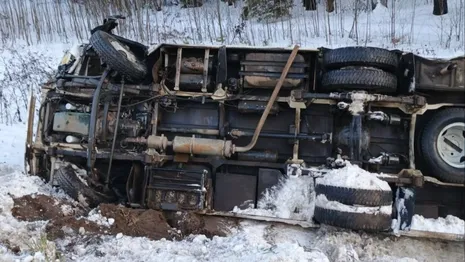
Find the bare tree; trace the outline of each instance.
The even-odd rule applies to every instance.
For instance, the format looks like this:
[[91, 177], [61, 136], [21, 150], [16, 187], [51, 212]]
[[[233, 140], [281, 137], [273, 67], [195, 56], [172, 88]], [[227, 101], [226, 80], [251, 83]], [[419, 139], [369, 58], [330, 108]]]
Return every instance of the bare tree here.
[[335, 9], [335, 0], [326, 0], [326, 11], [330, 13], [332, 13]]
[[448, 13], [448, 7], [447, 0], [434, 0], [433, 3], [433, 14], [436, 15], [443, 15]]

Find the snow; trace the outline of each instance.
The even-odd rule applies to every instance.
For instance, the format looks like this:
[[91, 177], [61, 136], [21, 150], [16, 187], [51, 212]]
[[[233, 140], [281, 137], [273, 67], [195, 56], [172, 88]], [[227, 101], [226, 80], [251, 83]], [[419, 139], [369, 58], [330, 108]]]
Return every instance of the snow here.
[[233, 212], [237, 213], [262, 216], [275, 217], [290, 219], [303, 220], [310, 221], [313, 217], [315, 193], [314, 192], [314, 183], [312, 178], [307, 176], [291, 176], [287, 179], [283, 179], [275, 186], [265, 191], [260, 198], [257, 204], [257, 208], [254, 208], [253, 203], [248, 203], [248, 207], [245, 209], [240, 209], [238, 206], [234, 207]]
[[25, 150], [26, 130], [26, 124], [22, 123], [18, 123], [11, 125], [6, 125], [0, 124], [0, 143], [1, 147], [0, 156], [0, 164], [7, 164], [15, 167], [19, 169], [24, 169], [23, 164], [24, 154]]
[[106, 226], [104, 227], [109, 227], [116, 221], [112, 218], [107, 218], [101, 215], [101, 211], [99, 209], [95, 208], [96, 209], [92, 209], [89, 213], [84, 219], [94, 222], [99, 225]]
[[[330, 228], [323, 226], [317, 230], [255, 222], [242, 222], [238, 228], [232, 228], [227, 236], [223, 237], [216, 236], [210, 239], [203, 235], [193, 235], [181, 241], [170, 241], [166, 240], [154, 241], [145, 238], [125, 236], [121, 234], [114, 236], [99, 236], [91, 238], [80, 236], [71, 237], [55, 242], [45, 242], [47, 253], [60, 252], [66, 261], [260, 261], [355, 261], [356, 256], [361, 261], [427, 261], [433, 257], [441, 261], [463, 261], [463, 243], [450, 243], [446, 245], [430, 241], [423, 241], [408, 239], [400, 239], [396, 240]], [[43, 235], [46, 221], [32, 222], [21, 222], [11, 216], [12, 200], [11, 195], [17, 196], [40, 193], [61, 198], [66, 196], [60, 192], [56, 192], [37, 177], [29, 176], [10, 167], [0, 166], [0, 201], [1, 205], [0, 220], [0, 261], [40, 261], [45, 256], [42, 248], [31, 248], [31, 242], [40, 240]], [[111, 218], [102, 218], [96, 209], [83, 219], [111, 224]], [[15, 255], [3, 244], [7, 238], [12, 245], [20, 245], [22, 252]]]
[[[243, 230], [231, 236], [225, 237], [215, 237], [209, 239], [203, 235], [191, 236], [184, 240], [176, 242], [165, 240], [155, 241], [151, 241], [145, 238], [134, 238], [122, 235], [115, 237], [101, 237], [102, 244], [88, 246], [82, 245], [77, 245], [74, 249], [74, 256], [81, 261], [99, 261], [106, 260], [111, 258], [111, 261], [126, 261], [137, 256], [137, 261], [232, 261], [305, 261], [329, 261], [325, 254], [319, 251], [307, 251], [301, 246], [296, 243], [286, 242], [271, 244], [266, 240], [266, 234], [267, 226], [263, 225], [257, 225], [251, 226], [244, 224]], [[96, 257], [95, 253], [103, 254], [101, 257]]]
[[[395, 40], [390, 37], [390, 10], [379, 5], [372, 13], [360, 13], [358, 29], [361, 33], [357, 39], [347, 37], [353, 22], [352, 1], [341, 1], [340, 8], [347, 11], [326, 14], [320, 4], [318, 12], [303, 11], [299, 0], [293, 11], [291, 19], [275, 22], [261, 23], [246, 21], [242, 36], [237, 36], [233, 31], [239, 20], [240, 4], [236, 9], [221, 5], [225, 40], [219, 42], [219, 26], [217, 22], [216, 6], [207, 4], [204, 9], [182, 9], [178, 7], [168, 7], [163, 12], [147, 13], [148, 28], [151, 32], [143, 37], [130, 27], [135, 24], [132, 16], [120, 23], [123, 36], [149, 43], [171, 42], [182, 43], [224, 44], [285, 47], [299, 43], [303, 49], [323, 46], [332, 48], [350, 45], [366, 45], [409, 51], [429, 57], [451, 58], [465, 53], [463, 27], [461, 40], [449, 33], [450, 25], [459, 17], [463, 17], [463, 10], [458, 12], [450, 7], [457, 7], [459, 0], [449, 0], [450, 15], [439, 17], [431, 15], [432, 10], [431, 1], [400, 1], [396, 2]], [[464, 261], [464, 243], [444, 243], [406, 239], [391, 239], [323, 227], [317, 231], [285, 226], [260, 223], [243, 223], [228, 236], [209, 239], [200, 234], [181, 241], [152, 241], [145, 238], [136, 238], [122, 235], [97, 237], [90, 239], [78, 236], [58, 241], [56, 247], [68, 261], [72, 259], [76, 261], [358, 261]], [[39, 85], [51, 75], [64, 51], [75, 43], [80, 34], [86, 41], [89, 34], [69, 26], [66, 33], [57, 34], [56, 23], [41, 23], [54, 28], [41, 28], [42, 32], [51, 34], [38, 40], [37, 23], [27, 22], [30, 43], [23, 41], [25, 35], [3, 37], [0, 49], [0, 148], [0, 261], [44, 261], [48, 252], [44, 252], [33, 245], [42, 239], [46, 221], [30, 222], [19, 221], [12, 216], [13, 197], [39, 193], [69, 199], [61, 192], [57, 192], [37, 177], [28, 176], [23, 173], [24, 145], [26, 130], [27, 94], [31, 90], [37, 94]], [[313, 215], [312, 196], [312, 184], [303, 177], [293, 177], [264, 195], [258, 205], [259, 209], [234, 210], [238, 212], [254, 212], [258, 214], [308, 220]], [[347, 166], [317, 179], [319, 183], [380, 190], [390, 190], [386, 184], [355, 166]], [[464, 234], [464, 221], [452, 216], [436, 219], [427, 219], [415, 214], [411, 229], [437, 231]], [[114, 223], [114, 218], [104, 218], [95, 210], [84, 218], [107, 226]], [[318, 196], [317, 204], [340, 208], [337, 204], [326, 201], [324, 196]], [[22, 253], [15, 254], [6, 246], [6, 242], [21, 247]], [[48, 251], [55, 251], [54, 242], [44, 241]], [[323, 17], [331, 24], [331, 33], [325, 22], [318, 22]], [[196, 23], [195, 17], [205, 17], [207, 21]], [[98, 18], [89, 18], [91, 26], [96, 25]], [[62, 206], [62, 211], [71, 212], [70, 206]], [[64, 19], [73, 22], [65, 11]], [[370, 183], [360, 183], [364, 179], [369, 179]], [[87, 20], [82, 9], [83, 20]], [[411, 15], [414, 6], [415, 16]], [[52, 1], [40, 1], [44, 4]], [[84, 30], [89, 29], [87, 23]]]
[[[13, 204], [13, 197], [19, 197], [32, 194], [41, 194], [54, 196], [56, 198], [71, 201], [69, 197], [61, 191], [57, 191], [46, 184], [38, 177], [27, 176], [23, 173], [5, 165], [0, 165], [0, 240], [0, 247], [7, 241], [12, 245], [16, 245], [22, 249], [27, 249], [40, 239], [47, 221], [28, 222], [20, 221], [13, 217], [11, 211]], [[0, 261], [4, 261], [2, 257], [0, 252]]]
[[391, 189], [388, 183], [376, 177], [376, 175], [346, 161], [345, 167], [338, 169], [331, 170], [322, 177], [316, 179], [316, 183], [319, 184], [331, 186], [342, 187], [355, 188], [360, 189], [375, 190], [390, 191]]
[[389, 214], [389, 216], [392, 212], [392, 207], [391, 205], [375, 207], [356, 206], [346, 205], [336, 201], [332, 201], [328, 200], [326, 196], [322, 194], [320, 194], [316, 197], [316, 201], [315, 206], [322, 208], [334, 210], [344, 212], [361, 213], [372, 214], [376, 214], [380, 213], [385, 214]]
[[412, 230], [427, 231], [432, 231], [437, 232], [457, 234], [461, 235], [465, 235], [465, 221], [457, 217], [450, 215], [448, 215], [444, 218], [441, 217], [436, 219], [429, 218], [425, 218], [420, 215], [414, 215], [412, 221], [411, 228]]

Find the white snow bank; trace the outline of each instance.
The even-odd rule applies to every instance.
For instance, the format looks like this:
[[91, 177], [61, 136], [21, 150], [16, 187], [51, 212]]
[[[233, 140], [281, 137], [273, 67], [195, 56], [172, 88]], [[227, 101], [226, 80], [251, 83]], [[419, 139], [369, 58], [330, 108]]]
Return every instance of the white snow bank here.
[[[29, 176], [8, 166], [0, 165], [0, 243], [9, 243], [13, 246], [18, 246], [22, 251], [30, 250], [33, 254], [38, 245], [52, 245], [53, 243], [42, 238], [45, 226], [48, 221], [40, 221], [32, 222], [20, 221], [13, 217], [11, 211], [14, 205], [13, 198], [31, 194], [33, 195], [38, 194], [50, 195], [56, 198], [71, 200], [67, 195], [60, 191], [56, 191], [50, 186], [46, 184], [37, 176]], [[7, 247], [0, 245], [0, 261], [16, 261], [11, 257], [17, 257], [10, 253], [1, 251]], [[31, 259], [32, 262], [33, 256], [26, 252], [19, 255], [25, 259]], [[39, 261], [43, 254], [36, 254], [37, 256], [35, 261]]]
[[447, 215], [445, 219], [441, 217], [436, 219], [429, 218], [425, 218], [420, 215], [414, 215], [412, 221], [411, 228], [412, 230], [427, 231], [431, 231], [445, 233], [450, 233], [464, 235], [465, 233], [465, 221], [457, 217], [451, 215]]
[[1, 149], [0, 154], [0, 165], [5, 165], [7, 164], [16, 168], [23, 168], [25, 147], [26, 135], [26, 123], [21, 123], [10, 125], [1, 124], [1, 119], [0, 121], [0, 145]]
[[244, 223], [245, 227], [236, 233], [226, 237], [214, 237], [210, 239], [203, 235], [191, 236], [183, 241], [168, 241], [163, 239], [159, 241], [151, 241], [146, 238], [136, 238], [124, 236], [120, 237], [101, 237], [99, 243], [89, 245], [85, 244], [80, 244], [74, 247], [73, 254], [69, 254], [74, 260], [91, 262], [94, 261], [164, 261], [223, 261], [227, 262], [240, 261], [254, 262], [269, 261], [330, 261], [321, 251], [306, 251], [303, 247], [296, 243], [290, 241], [286, 241], [272, 244], [267, 241], [269, 237], [267, 231], [267, 226], [260, 224], [254, 224], [250, 226]]
[[374, 214], [382, 213], [385, 214], [392, 214], [392, 206], [390, 205], [375, 207], [354, 206], [346, 205], [336, 201], [332, 201], [328, 200], [326, 196], [322, 194], [320, 194], [316, 197], [316, 201], [315, 206], [327, 209], [335, 210], [343, 212], [361, 213]]
[[355, 165], [353, 165], [346, 161], [346, 166], [340, 169], [334, 169], [329, 172], [322, 177], [316, 179], [316, 183], [330, 186], [345, 187], [360, 189], [390, 191], [391, 189], [388, 183], [378, 178], [377, 178], [376, 174], [371, 173]]
[[307, 176], [301, 176], [299, 177], [290, 177], [282, 180], [275, 186], [269, 189], [267, 189], [257, 203], [257, 209], [254, 208], [253, 203], [249, 204], [248, 208], [242, 210], [235, 206], [232, 212], [244, 214], [293, 219], [310, 221], [313, 217], [314, 205], [314, 183], [312, 178]]

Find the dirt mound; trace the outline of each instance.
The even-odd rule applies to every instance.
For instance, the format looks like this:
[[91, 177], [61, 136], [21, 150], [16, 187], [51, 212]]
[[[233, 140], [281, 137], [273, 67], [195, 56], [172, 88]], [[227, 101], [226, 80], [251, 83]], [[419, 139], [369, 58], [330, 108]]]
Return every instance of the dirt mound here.
[[202, 234], [210, 238], [214, 236], [225, 236], [230, 233], [228, 228], [231, 226], [236, 226], [236, 221], [226, 218], [222, 217], [204, 216], [199, 215], [192, 212], [174, 212], [170, 213], [166, 213], [167, 220], [170, 225], [180, 231], [180, 237], [187, 236], [191, 234]]
[[173, 230], [167, 222], [163, 213], [155, 210], [145, 210], [128, 208], [111, 204], [101, 204], [99, 208], [103, 217], [113, 218], [115, 221], [111, 228], [112, 234], [122, 233], [126, 235], [138, 237], [147, 237], [156, 240], [163, 238], [170, 239], [173, 237]]
[[46, 225], [47, 239], [52, 240], [65, 237], [67, 235], [74, 235], [78, 234], [83, 235], [108, 234], [110, 233], [103, 227], [99, 225], [94, 222], [83, 219], [77, 219], [71, 215], [66, 217], [61, 217], [53, 219]]
[[12, 210], [13, 216], [20, 220], [28, 221], [49, 220], [46, 226], [47, 238], [51, 240], [77, 234], [84, 235], [104, 234], [115, 235], [121, 233], [128, 236], [141, 237], [146, 237], [154, 240], [158, 240], [163, 238], [171, 240], [176, 239], [181, 239], [191, 234], [203, 234], [210, 238], [216, 235], [221, 236], [225, 236], [229, 233], [228, 228], [235, 225], [235, 221], [227, 218], [203, 216], [190, 212], [161, 212], [156, 210], [146, 209], [134, 209], [112, 204], [102, 204], [98, 207], [101, 215], [105, 218], [115, 220], [110, 224], [103, 224], [98, 221], [94, 222], [79, 216], [88, 216], [85, 211], [68, 202], [44, 195], [27, 195], [22, 197], [14, 199], [14, 206]]
[[82, 212], [78, 209], [74, 207], [71, 203], [61, 200], [56, 199], [46, 195], [42, 195], [26, 195], [19, 198], [13, 198], [14, 206], [12, 209], [12, 215], [18, 219], [31, 222], [31, 221], [48, 220], [59, 218], [72, 215], [76, 215]]

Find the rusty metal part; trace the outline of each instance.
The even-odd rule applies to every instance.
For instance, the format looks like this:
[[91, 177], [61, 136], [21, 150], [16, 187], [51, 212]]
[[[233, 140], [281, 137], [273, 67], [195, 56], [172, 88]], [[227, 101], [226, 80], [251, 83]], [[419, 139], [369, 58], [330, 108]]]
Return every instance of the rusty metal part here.
[[143, 129], [142, 125], [139, 121], [131, 119], [127, 119], [125, 118], [117, 120], [116, 112], [108, 112], [105, 119], [105, 105], [104, 108], [104, 114], [100, 115], [97, 121], [97, 136], [101, 137], [103, 141], [106, 141], [106, 137], [110, 134], [114, 134], [117, 128], [116, 127], [118, 121], [118, 129], [119, 134], [123, 134], [126, 136], [133, 137], [137, 136], [142, 129]]
[[259, 135], [268, 115], [275, 100], [281, 88], [285, 78], [297, 54], [299, 47], [300, 46], [296, 45], [293, 50], [290, 56], [279, 80], [275, 87], [273, 92], [264, 111], [255, 131], [254, 135], [252, 139], [248, 145], [241, 147], [236, 147], [235, 152], [245, 152], [251, 150], [255, 145], [258, 139]]
[[159, 82], [159, 73], [162, 61], [162, 56], [160, 56], [157, 60], [153, 67], [152, 68], [152, 76], [154, 84]]
[[465, 186], [464, 184], [450, 183], [443, 182], [438, 180], [437, 178], [433, 177], [425, 176], [424, 178], [425, 182], [427, 182], [435, 184], [439, 186], [450, 187], [460, 187], [464, 188]]
[[[184, 74], [202, 74], [206, 69], [208, 73], [208, 70], [212, 67], [211, 63], [208, 63], [208, 59], [207, 58], [207, 63], [204, 62], [206, 58], [196, 57], [186, 57], [181, 59], [181, 73]], [[209, 56], [209, 52], [205, 55], [205, 56]], [[210, 49], [205, 49], [208, 50]]]
[[194, 154], [202, 155], [221, 156], [230, 157], [234, 152], [234, 146], [230, 140], [224, 140], [212, 139], [189, 137], [182, 137], [176, 136], [172, 142], [173, 151], [177, 153]]
[[450, 64], [446, 66], [440, 70], [440, 74], [443, 75], [449, 74], [451, 71], [457, 67], [457, 64]]
[[[239, 101], [238, 104], [238, 111], [242, 113], [263, 113], [266, 107], [267, 103], [263, 101]], [[280, 109], [278, 103], [274, 102], [276, 103], [273, 103], [271, 108], [270, 110], [270, 114], [275, 115], [279, 113]]]
[[162, 132], [180, 133], [193, 134], [210, 135], [214, 135], [216, 136], [220, 134], [220, 133], [218, 130], [214, 129], [208, 129], [190, 128], [186, 128], [166, 127], [159, 127], [158, 130]]
[[[426, 101], [425, 97], [417, 95], [407, 96], [392, 96], [377, 94], [363, 94], [363, 95], [362, 100], [369, 102], [387, 102], [400, 103], [417, 106], [421, 107], [425, 105]], [[332, 93], [328, 94], [316, 93], [304, 93], [300, 90], [292, 90], [292, 97], [297, 100], [304, 99], [332, 99], [346, 101], [351, 101], [355, 99], [355, 98], [360, 99], [360, 95], [362, 95], [359, 91], [357, 96], [357, 92], [351, 93]]]
[[[272, 86], [276, 83], [276, 77], [279, 75], [276, 73], [259, 73], [262, 74], [271, 75], [269, 76], [257, 75], [248, 76], [244, 76], [244, 81], [248, 84], [245, 86], [249, 87], [258, 88], [268, 88]], [[303, 81], [300, 79], [285, 79], [283, 82], [283, 87], [288, 88], [296, 87], [300, 85]], [[304, 77], [305, 75], [301, 74], [303, 75], [294, 76], [296, 77], [301, 76], [299, 77]], [[251, 74], [253, 73], [248, 73]]]
[[207, 87], [210, 85], [211, 81], [211, 77], [207, 75], [205, 78], [203, 75], [193, 74], [181, 74], [180, 77], [180, 86], [181, 84], [184, 90], [195, 89], [197, 90], [205, 87], [205, 92], [203, 93], [207, 92]]
[[110, 101], [106, 101], [104, 105], [103, 117], [104, 118], [100, 120], [104, 122], [98, 126], [101, 126], [102, 128], [102, 140], [105, 141], [107, 140], [107, 133], [108, 121], [108, 117], [109, 111]]
[[180, 78], [181, 70], [182, 52], [182, 48], [178, 48], [177, 52], [176, 65], [175, 83], [174, 89], [175, 91], [179, 91]]
[[414, 169], [410, 168], [412, 169], [403, 169], [399, 172], [397, 176], [400, 178], [410, 178], [411, 180], [411, 184], [416, 187], [423, 187], [425, 179], [421, 171], [419, 170]]
[[459, 91], [463, 92], [465, 89], [465, 61], [464, 57], [458, 57], [448, 60], [442, 60], [438, 59], [432, 60], [423, 57], [415, 56], [415, 89], [420, 90], [454, 91]]
[[95, 161], [93, 154], [94, 154], [94, 148], [96, 137], [96, 127], [98, 111], [98, 107], [100, 98], [100, 93], [103, 85], [106, 79], [110, 72], [110, 69], [106, 69], [102, 75], [98, 85], [94, 92], [93, 96], [91, 113], [90, 120], [89, 133], [87, 149], [87, 167], [89, 171], [93, 170], [93, 166]]
[[91, 115], [87, 113], [73, 112], [58, 112], [54, 114], [53, 123], [53, 131], [57, 132], [76, 133], [74, 134], [88, 135], [89, 130], [89, 126]]
[[[302, 133], [295, 135], [295, 134], [273, 133], [266, 133], [260, 132], [259, 137], [279, 138], [288, 139], [295, 139], [313, 141], [325, 143], [327, 142], [331, 142], [332, 138], [332, 137], [331, 133], [315, 134], [308, 134]], [[239, 130], [237, 129], [232, 129], [229, 133], [230, 136], [235, 138], [238, 137], [250, 137], [254, 135], [254, 133], [250, 131]]]
[[50, 160], [50, 167], [51, 165], [50, 174], [50, 178], [49, 182], [52, 186], [53, 185], [54, 179], [55, 170], [55, 166], [57, 161], [56, 157], [51, 157]]
[[[288, 57], [283, 53], [250, 53], [245, 56], [245, 60], [240, 62], [242, 69], [238, 74], [243, 77], [245, 88], [273, 88], [278, 83], [280, 75], [283, 70]], [[302, 55], [296, 55], [295, 60], [282, 84], [283, 88], [287, 88], [296, 87], [303, 83], [303, 79], [308, 78], [307, 74], [305, 74], [305, 69], [308, 65]]]
[[226, 136], [226, 129], [225, 125], [226, 121], [226, 114], [225, 107], [224, 103], [220, 102], [218, 106], [219, 106], [219, 120], [218, 122], [219, 136], [222, 138]]
[[320, 225], [310, 221], [304, 220], [289, 219], [276, 217], [267, 216], [253, 215], [246, 214], [233, 212], [219, 211], [214, 211], [210, 212], [205, 210], [201, 211], [196, 212], [202, 215], [209, 216], [230, 217], [228, 218], [242, 219], [259, 221], [266, 222], [278, 223], [296, 226], [299, 226], [303, 228], [319, 228]]
[[293, 152], [293, 156], [292, 161], [295, 162], [299, 160], [298, 158], [299, 152], [299, 139], [297, 139], [298, 134], [299, 136], [300, 130], [301, 111], [301, 109], [300, 108], [296, 108], [295, 117], [295, 131], [294, 135], [295, 135], [294, 141]]
[[144, 137], [129, 138], [125, 138], [123, 141], [126, 143], [130, 143], [147, 145], [150, 149], [151, 148], [158, 150], [166, 150], [167, 146], [170, 144], [168, 140], [165, 136], [159, 136], [151, 135], [146, 138]]
[[409, 134], [409, 168], [414, 169], [415, 169], [415, 154], [414, 150], [415, 142], [415, 136], [416, 122], [417, 116], [416, 114], [412, 114], [410, 123]]
[[169, 168], [149, 168], [147, 171], [148, 181], [145, 192], [147, 196], [146, 200], [148, 208], [167, 210], [203, 210], [206, 205], [206, 192], [209, 172], [205, 169], [197, 170], [189, 170]]
[[254, 161], [273, 162], [277, 162], [278, 158], [278, 152], [276, 151], [267, 150], [263, 151], [250, 151], [246, 152], [238, 153], [238, 160], [243, 161]]
[[158, 128], [159, 114], [159, 102], [155, 102], [152, 115], [151, 122], [151, 135], [157, 135]]
[[206, 50], [205, 48], [204, 61], [202, 73], [203, 73], [203, 83], [201, 91], [204, 93], [208, 92], [207, 91], [208, 76], [209, 68], [209, 59], [210, 49], [207, 48]]
[[108, 169], [105, 182], [105, 187], [108, 191], [109, 187], [109, 184], [111, 171], [113, 159], [113, 156], [116, 143], [116, 139], [118, 134], [119, 122], [120, 118], [121, 108], [122, 101], [124, 89], [124, 77], [122, 80], [122, 84], [120, 89], [120, 93], [119, 97], [118, 106], [116, 117], [116, 121], [115, 128], [110, 155]]

